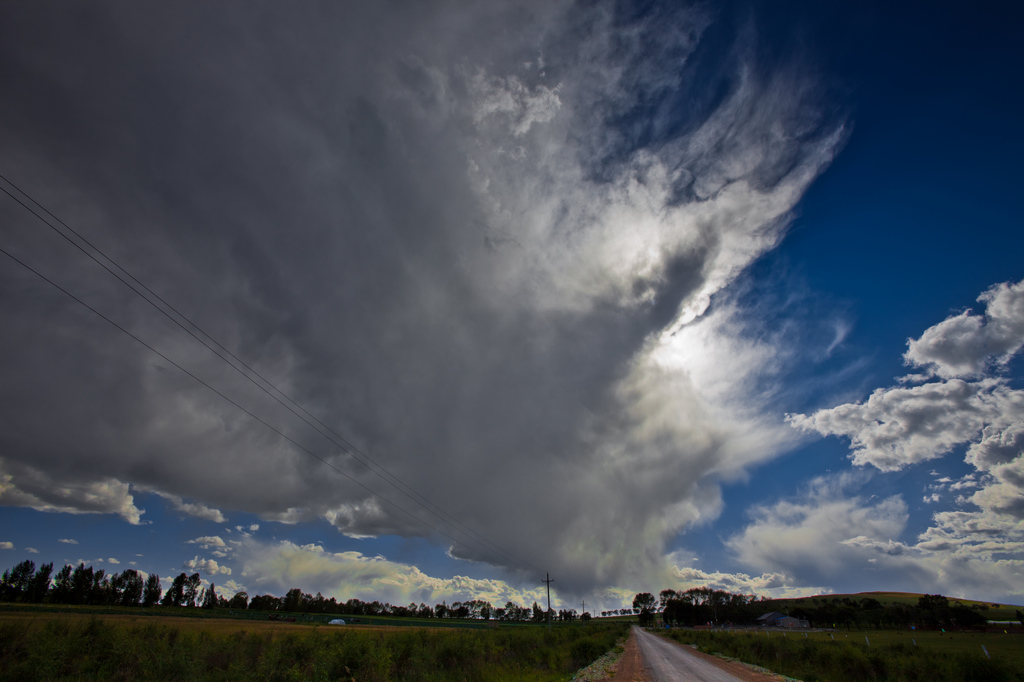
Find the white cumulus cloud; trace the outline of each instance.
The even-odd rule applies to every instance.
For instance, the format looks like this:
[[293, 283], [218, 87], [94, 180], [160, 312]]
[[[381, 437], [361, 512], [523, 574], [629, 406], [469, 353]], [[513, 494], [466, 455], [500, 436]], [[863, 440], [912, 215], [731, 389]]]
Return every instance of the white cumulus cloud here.
[[220, 536], [203, 536], [187, 541], [187, 544], [198, 544], [203, 550], [217, 549], [222, 550], [228, 547]]
[[[996, 284], [978, 298], [986, 304], [984, 316], [965, 311], [927, 329], [919, 339], [910, 339], [904, 361], [928, 372], [903, 378], [899, 386], [876, 389], [865, 402], [843, 404], [807, 415], [788, 415], [789, 423], [802, 430], [850, 438], [851, 461], [889, 472], [941, 457], [959, 447], [965, 447], [965, 461], [975, 469], [958, 480], [938, 476], [923, 501], [929, 504], [940, 503], [943, 489], [960, 493], [954, 502], [962, 508], [934, 513], [931, 525], [912, 543], [904, 544], [869, 533], [842, 542], [848, 547], [875, 554], [869, 560], [876, 566], [898, 566], [931, 574], [933, 582], [966, 593], [972, 572], [988, 594], [1018, 595], [1024, 550], [1024, 393], [1000, 373], [1024, 345], [1024, 282]], [[757, 521], [732, 542], [741, 555], [757, 552], [764, 539], [799, 530], [804, 524], [785, 518], [777, 529]], [[867, 509], [857, 497], [815, 506], [815, 510], [838, 504]], [[818, 522], [836, 524], [823, 518]]]
[[209, 575], [219, 575], [217, 574], [232, 575], [232, 570], [230, 567], [219, 565], [217, 561], [212, 559], [206, 559], [196, 556], [192, 559], [186, 561], [183, 567], [189, 570], [205, 573]]
[[[350, 598], [377, 599], [395, 604], [422, 603], [432, 604], [481, 598], [501, 607], [509, 600], [528, 606], [534, 601], [542, 601], [545, 595], [543, 586], [527, 589], [519, 589], [501, 580], [463, 577], [438, 578], [427, 575], [415, 566], [390, 561], [382, 557], [370, 557], [354, 551], [331, 553], [318, 544], [297, 545], [288, 541], [266, 544], [250, 538], [239, 551], [242, 575], [253, 591], [263, 590], [280, 596], [297, 584], [343, 601]], [[553, 607], [557, 602], [557, 591], [552, 592]]]
[[983, 374], [993, 364], [997, 366], [1005, 364], [1024, 344], [1024, 280], [1015, 284], [1003, 283], [995, 285], [979, 296], [978, 300], [986, 305], [984, 315], [976, 315], [967, 310], [926, 330], [919, 339], [910, 339], [904, 358], [908, 364], [927, 368], [942, 377], [969, 376]]

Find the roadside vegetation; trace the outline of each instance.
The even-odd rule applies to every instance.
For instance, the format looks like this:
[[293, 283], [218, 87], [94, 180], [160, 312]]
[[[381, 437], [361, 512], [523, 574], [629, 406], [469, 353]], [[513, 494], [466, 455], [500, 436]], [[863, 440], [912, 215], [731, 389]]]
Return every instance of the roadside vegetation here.
[[564, 625], [550, 629], [536, 626], [469, 630], [426, 628], [360, 628], [296, 625], [290, 631], [212, 632], [206, 620], [172, 624], [164, 619], [141, 617], [128, 621], [56, 613], [54, 617], [26, 621], [0, 618], [0, 680], [155, 680], [178, 679], [213, 680], [333, 680], [388, 681], [561, 680], [605, 654], [627, 631], [623, 624]]
[[1024, 653], [1019, 636], [990, 633], [886, 632], [884, 637], [874, 630], [832, 634], [828, 633], [772, 632], [730, 632], [699, 630], [670, 630], [665, 635], [685, 645], [695, 645], [703, 652], [728, 656], [806, 682], [826, 682], [851, 680], [907, 682], [914, 681], [941, 682], [1024, 681]]

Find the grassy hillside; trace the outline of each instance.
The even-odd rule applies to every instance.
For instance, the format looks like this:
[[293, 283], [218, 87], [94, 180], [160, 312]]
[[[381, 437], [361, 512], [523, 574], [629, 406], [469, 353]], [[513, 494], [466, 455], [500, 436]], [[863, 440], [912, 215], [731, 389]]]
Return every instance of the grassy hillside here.
[[[884, 606], [900, 604], [909, 605], [916, 605], [924, 593], [888, 592], [863, 592], [850, 594], [831, 594], [802, 598], [772, 600], [764, 602], [767, 610], [775, 610], [783, 612], [800, 606], [811, 607], [831, 603], [850, 601], [856, 604], [866, 599], [874, 599]], [[989, 620], [1017, 620], [1016, 611], [1024, 611], [1023, 606], [948, 597], [951, 606], [963, 606], [977, 610]]]

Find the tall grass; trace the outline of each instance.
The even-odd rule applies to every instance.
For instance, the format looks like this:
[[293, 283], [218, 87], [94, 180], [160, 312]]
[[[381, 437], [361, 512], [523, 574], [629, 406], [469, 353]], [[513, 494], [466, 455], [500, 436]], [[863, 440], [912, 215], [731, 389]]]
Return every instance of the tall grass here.
[[368, 630], [340, 627], [300, 627], [293, 633], [237, 633], [220, 635], [160, 623], [126, 624], [94, 618], [39, 621], [27, 628], [11, 623], [0, 624], [0, 680], [334, 680], [431, 682], [493, 680], [558, 680], [591, 662], [612, 647], [625, 630], [624, 626], [602, 625], [557, 628], [550, 631], [542, 627], [465, 631], [426, 629]]
[[1024, 681], [1024, 671], [1004, 661], [986, 658], [979, 648], [978, 652], [946, 652], [899, 642], [869, 646], [863, 642], [817, 640], [798, 637], [767, 637], [744, 633], [726, 633], [678, 630], [670, 633], [670, 637], [683, 644], [697, 644], [702, 652], [723, 654], [807, 682], [826, 682], [852, 680], [875, 681], [941, 682]]

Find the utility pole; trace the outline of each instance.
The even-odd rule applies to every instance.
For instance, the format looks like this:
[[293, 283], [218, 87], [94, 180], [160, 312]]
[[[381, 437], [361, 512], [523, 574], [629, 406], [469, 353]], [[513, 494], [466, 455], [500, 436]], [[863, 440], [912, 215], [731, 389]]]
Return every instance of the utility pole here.
[[542, 582], [545, 582], [547, 586], [547, 602], [548, 606], [547, 611], [547, 616], [549, 631], [551, 627], [551, 615], [550, 592], [550, 583], [554, 582], [546, 571], [546, 579]]
[[581, 604], [582, 608], [580, 619], [582, 622], [586, 623], [586, 622], [583, 617], [586, 612], [585, 607], [585, 600], [582, 600]]

